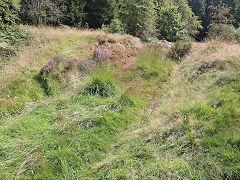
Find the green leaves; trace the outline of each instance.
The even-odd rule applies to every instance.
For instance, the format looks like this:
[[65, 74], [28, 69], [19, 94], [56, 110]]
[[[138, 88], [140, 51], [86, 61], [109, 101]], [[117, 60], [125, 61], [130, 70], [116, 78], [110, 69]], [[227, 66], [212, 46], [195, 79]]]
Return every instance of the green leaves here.
[[10, 46], [17, 46], [23, 42], [24, 41], [28, 39], [29, 39], [29, 34], [24, 31], [15, 26], [14, 26], [3, 24], [0, 23], [0, 43], [3, 44], [8, 44]]
[[167, 7], [163, 7], [159, 10], [158, 14], [157, 25], [157, 31], [158, 29], [157, 37], [160, 39], [165, 39], [165, 40], [173, 42], [173, 41], [184, 40], [188, 39], [188, 32], [185, 28], [184, 25], [185, 25], [181, 20], [181, 15], [178, 11], [178, 7], [176, 6], [171, 6]]
[[20, 0], [1, 0], [0, 3], [0, 22], [8, 23], [13, 24], [19, 19], [18, 17], [18, 13], [20, 9]]
[[125, 29], [126, 32], [132, 35], [139, 37], [143, 40], [147, 41], [149, 37], [153, 36], [155, 32], [155, 19], [156, 21], [155, 5], [153, 0], [144, 0], [140, 1], [140, 0], [137, 1], [133, 0], [125, 1], [121, 0], [120, 2], [119, 0], [119, 10], [118, 15], [119, 13], [119, 18], [124, 25]]

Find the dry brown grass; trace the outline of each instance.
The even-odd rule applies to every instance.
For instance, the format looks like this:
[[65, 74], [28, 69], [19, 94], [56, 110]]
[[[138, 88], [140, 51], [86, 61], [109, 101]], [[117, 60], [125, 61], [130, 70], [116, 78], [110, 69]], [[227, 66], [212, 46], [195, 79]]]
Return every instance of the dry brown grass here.
[[240, 56], [240, 44], [232, 44], [224, 42], [214, 41], [206, 41], [208, 42], [198, 43], [193, 43], [193, 46], [191, 51], [189, 55], [186, 59], [185, 61], [191, 60], [192, 61], [202, 61], [200, 60], [208, 61], [223, 60], [229, 57], [238, 56]]

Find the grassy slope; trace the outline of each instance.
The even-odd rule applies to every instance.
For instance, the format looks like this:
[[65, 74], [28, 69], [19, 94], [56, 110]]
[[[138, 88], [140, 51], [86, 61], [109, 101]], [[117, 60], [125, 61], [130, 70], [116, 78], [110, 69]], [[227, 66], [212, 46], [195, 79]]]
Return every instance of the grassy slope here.
[[[238, 45], [227, 45], [223, 43], [211, 42], [199, 44], [195, 43], [191, 53], [182, 63], [176, 64], [166, 58], [164, 50], [153, 46], [145, 48], [137, 53], [139, 60], [134, 66], [123, 73], [121, 69], [122, 63], [118, 63], [113, 67], [102, 67], [95, 73], [82, 76], [81, 80], [74, 75], [66, 88], [55, 88], [56, 92], [53, 96], [47, 97], [39, 84], [34, 77], [39, 73], [41, 66], [57, 53], [67, 57], [71, 56], [80, 59], [91, 58], [96, 36], [109, 37], [121, 42], [121, 46], [108, 45], [107, 49], [115, 49], [121, 60], [128, 62], [131, 58], [125, 48], [141, 47], [136, 39], [129, 37], [115, 36], [99, 32], [51, 29], [26, 28], [36, 35], [34, 45], [22, 50], [14, 62], [3, 69], [1, 79], [1, 112], [5, 115], [0, 120], [0, 178], [75, 179], [187, 179], [239, 179], [240, 136], [239, 132], [240, 96], [240, 80], [239, 70], [240, 66]], [[105, 97], [82, 94], [82, 90], [91, 83], [94, 78], [107, 79], [115, 84], [117, 88], [113, 96]]]
[[117, 148], [111, 151], [108, 158], [94, 166], [96, 174], [101, 178], [110, 177], [114, 177], [118, 179], [239, 179], [240, 175], [239, 167], [240, 163], [240, 136], [239, 132], [240, 124], [240, 96], [239, 92], [240, 86], [239, 65], [240, 55], [238, 51], [240, 45], [233, 45], [215, 42], [206, 42], [208, 43], [194, 44], [193, 49], [189, 56], [181, 63], [175, 66], [168, 83], [164, 84], [162, 89], [164, 93], [159, 100], [159, 107], [151, 115], [148, 122], [137, 129], [131, 130], [122, 134], [120, 142], [116, 146]]

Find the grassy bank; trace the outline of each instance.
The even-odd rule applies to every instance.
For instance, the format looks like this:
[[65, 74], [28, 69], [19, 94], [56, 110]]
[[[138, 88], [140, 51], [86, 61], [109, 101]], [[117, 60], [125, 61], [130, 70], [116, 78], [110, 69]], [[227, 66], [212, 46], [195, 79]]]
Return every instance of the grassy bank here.
[[[31, 46], [24, 49], [10, 62], [0, 72], [6, 76], [1, 76], [2, 87], [0, 92], [1, 98], [0, 141], [0, 179], [133, 179], [238, 179], [240, 175], [240, 136], [239, 132], [240, 124], [240, 60], [239, 45], [214, 42], [194, 43], [188, 55], [177, 61], [169, 58], [169, 51], [160, 46], [150, 45], [143, 46], [138, 39], [130, 36], [122, 36], [107, 34], [103, 32], [55, 29], [48, 29], [48, 34], [44, 28], [23, 27], [33, 35], [34, 39]], [[106, 42], [99, 44], [102, 39]]]

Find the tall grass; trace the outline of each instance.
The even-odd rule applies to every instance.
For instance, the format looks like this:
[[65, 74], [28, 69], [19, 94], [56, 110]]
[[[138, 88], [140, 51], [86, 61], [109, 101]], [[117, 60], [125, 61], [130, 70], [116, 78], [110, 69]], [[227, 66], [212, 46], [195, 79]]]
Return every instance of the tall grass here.
[[[36, 77], [43, 68], [56, 53], [67, 59], [72, 55], [74, 59], [92, 59], [93, 49], [84, 46], [91, 44], [96, 37], [93, 32], [84, 32], [78, 37], [79, 31], [60, 32], [50, 29], [48, 40], [53, 45], [52, 49], [44, 48], [38, 53], [28, 57], [34, 57], [6, 78], [1, 87], [0, 97], [1, 113], [5, 115], [0, 118], [0, 179], [239, 179], [239, 150], [240, 90], [238, 45], [216, 44], [209, 43], [193, 44], [193, 48], [188, 56], [177, 64], [167, 57], [167, 52], [160, 47], [154, 46], [147, 46], [137, 53], [138, 61], [120, 75], [116, 67], [100, 63], [89, 72], [83, 71], [84, 67], [66, 66], [69, 73], [63, 72], [65, 62], [57, 68], [57, 73], [47, 74], [46, 82], [54, 93], [48, 97]], [[228, 57], [231, 48], [234, 57]], [[36, 28], [32, 28], [31, 32], [38, 33]], [[66, 79], [59, 82], [59, 77]], [[103, 35], [101, 31], [96, 35]], [[25, 62], [21, 58], [18, 62]], [[69, 61], [70, 65], [75, 62]], [[222, 51], [221, 47], [227, 51]]]

